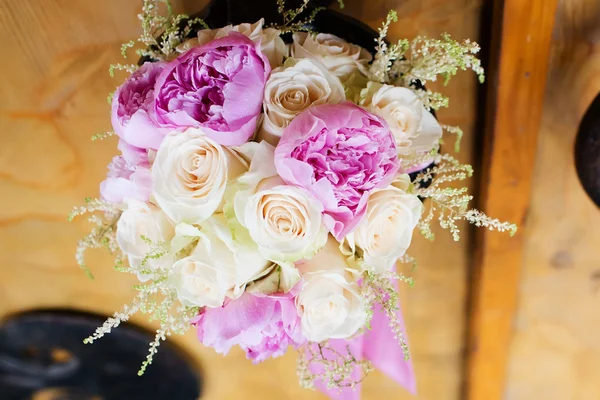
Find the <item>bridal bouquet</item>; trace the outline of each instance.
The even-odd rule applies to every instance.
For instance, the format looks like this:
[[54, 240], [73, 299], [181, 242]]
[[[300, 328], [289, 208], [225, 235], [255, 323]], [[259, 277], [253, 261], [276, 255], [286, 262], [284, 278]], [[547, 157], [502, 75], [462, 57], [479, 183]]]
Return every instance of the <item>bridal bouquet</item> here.
[[[464, 188], [451, 186], [471, 175], [472, 168], [439, 151], [444, 130], [460, 134], [460, 129], [439, 124], [432, 111], [448, 104], [446, 98], [423, 87], [439, 75], [447, 80], [459, 70], [472, 69], [482, 78], [476, 43], [455, 41], [446, 35], [436, 40], [419, 38], [390, 45], [385, 40], [388, 26], [396, 17], [391, 11], [374, 44], [374, 53], [330, 34], [309, 31], [308, 0], [298, 9], [286, 10], [284, 2], [279, 1], [283, 24], [268, 27], [261, 21], [211, 29], [202, 20], [162, 13], [165, 0], [144, 1], [139, 65], [115, 65], [131, 74], [111, 97], [113, 131], [96, 138], [117, 135], [120, 154], [109, 163], [107, 179], [100, 185], [100, 199], [90, 199], [70, 217], [92, 212], [93, 231], [79, 242], [76, 258], [84, 269], [84, 250], [104, 246], [116, 255], [115, 269], [138, 276], [137, 296], [84, 342], [91, 343], [139, 311], [161, 324], [140, 374], [148, 367], [162, 339], [194, 328], [201, 343], [225, 355], [232, 346], [240, 346], [254, 363], [284, 354], [290, 346], [298, 350], [300, 384], [338, 396], [350, 396], [369, 371], [377, 367], [413, 392], [415, 383], [397, 297], [397, 281], [412, 283], [412, 279], [396, 272], [396, 264], [416, 263], [407, 253], [414, 230], [433, 240], [430, 225], [436, 220], [459, 240], [459, 219], [497, 230], [514, 232], [515, 227], [468, 208], [470, 197]], [[123, 46], [124, 56], [136, 43], [132, 42]]]

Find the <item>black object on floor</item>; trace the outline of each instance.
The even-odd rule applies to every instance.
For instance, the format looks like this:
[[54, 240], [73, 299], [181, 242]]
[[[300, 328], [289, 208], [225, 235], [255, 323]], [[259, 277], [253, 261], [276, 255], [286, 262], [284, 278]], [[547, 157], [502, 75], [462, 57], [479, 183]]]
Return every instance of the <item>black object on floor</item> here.
[[199, 373], [180, 351], [168, 342], [161, 344], [153, 362], [141, 378], [136, 375], [148, 352], [148, 347], [154, 335], [125, 323], [91, 345], [82, 344], [83, 339], [91, 334], [104, 322], [104, 318], [94, 315], [63, 310], [31, 311], [10, 317], [0, 323], [0, 399], [6, 400], [195, 400], [201, 395], [201, 381]]
[[600, 93], [590, 105], [584, 116], [580, 125], [575, 144], [575, 165], [580, 182], [587, 193], [597, 206], [600, 207]]

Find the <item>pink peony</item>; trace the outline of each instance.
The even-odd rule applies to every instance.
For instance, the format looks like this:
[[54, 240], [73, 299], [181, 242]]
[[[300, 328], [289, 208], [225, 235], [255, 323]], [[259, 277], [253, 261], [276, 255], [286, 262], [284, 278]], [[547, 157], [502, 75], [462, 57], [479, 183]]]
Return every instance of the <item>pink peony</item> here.
[[112, 104], [112, 127], [120, 138], [133, 146], [144, 149], [157, 149], [168, 130], [159, 128], [154, 118], [154, 87], [156, 80], [160, 73], [167, 64], [163, 62], [150, 63], [146, 62], [128, 78], [126, 82], [118, 88], [114, 94]]
[[231, 301], [222, 307], [216, 308], [206, 308], [200, 315], [196, 323], [198, 331], [199, 340], [205, 345], [214, 348], [218, 353], [226, 354], [232, 346], [239, 345], [254, 363], [258, 363], [272, 357], [278, 357], [284, 354], [290, 345], [297, 347], [301, 345], [306, 341], [301, 332], [300, 322], [292, 296], [256, 296], [246, 292], [240, 298]]
[[374, 189], [388, 186], [394, 178], [399, 166], [394, 138], [387, 125], [382, 119], [349, 102], [337, 104], [322, 105], [308, 109], [295, 118], [285, 130], [275, 151], [275, 163], [278, 173], [287, 183], [305, 188], [321, 201], [324, 207], [324, 222], [334, 236], [339, 240], [352, 231], [365, 213], [370, 191]]
[[262, 107], [262, 101], [265, 83], [270, 71], [269, 60], [259, 51], [259, 46], [242, 34], [232, 32], [229, 36], [214, 40], [204, 45], [192, 48], [167, 65], [158, 78], [156, 84], [155, 96], [156, 100], [155, 107], [158, 121], [162, 126], [174, 128], [187, 127], [200, 127], [212, 139], [222, 145], [234, 146], [243, 144], [253, 135]]
[[149, 167], [147, 151], [129, 145], [121, 140], [119, 143], [119, 148], [122, 152], [122, 156], [115, 156], [108, 166], [109, 171], [107, 175], [107, 179], [100, 184], [100, 194], [102, 199], [117, 204], [121, 203], [126, 199], [132, 199], [145, 202], [149, 199], [152, 189], [152, 177]]

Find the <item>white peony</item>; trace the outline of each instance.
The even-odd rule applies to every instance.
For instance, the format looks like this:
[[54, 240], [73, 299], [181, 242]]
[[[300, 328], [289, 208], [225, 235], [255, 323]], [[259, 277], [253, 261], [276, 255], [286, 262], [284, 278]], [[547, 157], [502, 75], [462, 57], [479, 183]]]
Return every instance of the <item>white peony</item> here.
[[381, 84], [370, 81], [363, 92], [361, 105], [382, 118], [387, 122], [395, 138], [398, 151], [400, 155], [415, 153], [427, 153], [437, 147], [442, 136], [442, 128], [433, 115], [425, 109], [422, 102], [413, 91], [407, 88]]
[[258, 246], [258, 251], [266, 258], [275, 262], [292, 262], [304, 258], [310, 258], [326, 243], [328, 232], [322, 221], [323, 206], [317, 199], [304, 189], [287, 185], [277, 174], [274, 167], [274, 147], [264, 141], [260, 143], [249, 143], [240, 148], [241, 153], [252, 151], [252, 160], [249, 171], [238, 178], [239, 189], [232, 198], [236, 220], [248, 231], [251, 240]]
[[258, 134], [258, 139], [268, 140], [271, 144], [276, 145], [283, 131], [296, 116], [310, 107], [330, 103], [335, 104], [345, 100], [344, 89], [339, 79], [325, 68], [320, 62], [307, 59], [287, 59], [283, 66], [276, 69], [272, 72], [265, 86], [264, 99], [264, 118]]
[[[169, 267], [173, 260], [168, 254], [157, 259], [148, 259], [144, 266], [141, 265], [145, 257], [158, 246], [163, 243], [168, 243], [174, 235], [174, 229], [171, 223], [163, 212], [159, 209], [148, 204], [132, 200], [127, 203], [128, 207], [122, 213], [117, 223], [117, 228], [116, 239], [119, 246], [123, 253], [127, 256], [130, 266], [135, 269], [145, 269], [152, 270], [162, 266]], [[150, 277], [146, 274], [139, 273], [138, 278], [143, 281], [148, 280]]]
[[358, 284], [352, 280], [352, 275], [347, 271], [349, 268], [346, 259], [339, 249], [339, 243], [330, 235], [326, 246], [312, 259], [297, 265], [304, 277], [304, 283], [300, 292], [296, 298], [296, 304], [301, 321], [302, 331], [309, 341], [318, 342], [329, 339], [341, 339], [350, 337], [356, 333], [365, 325], [367, 317], [364, 300], [359, 291]]
[[413, 231], [418, 223], [422, 212], [422, 204], [417, 196], [406, 192], [410, 182], [408, 175], [402, 175], [388, 188], [375, 190], [371, 193], [367, 206], [367, 210], [361, 221], [349, 238], [358, 248], [362, 249], [364, 261], [367, 267], [380, 272], [389, 271], [400, 257], [404, 255], [411, 243]]
[[293, 41], [290, 52], [292, 57], [316, 59], [325, 65], [329, 71], [330, 71], [344, 82], [357, 73], [366, 74], [368, 65], [372, 58], [371, 54], [365, 49], [357, 45], [348, 42], [334, 35], [325, 33], [311, 34], [304, 32], [298, 32], [293, 34]]
[[183, 132], [174, 132], [166, 136], [161, 144], [152, 168], [153, 186], [153, 194], [159, 205], [170, 218], [177, 223], [184, 222], [190, 224], [198, 224], [210, 217], [214, 212], [221, 209], [223, 197], [228, 180], [234, 179], [247, 170], [247, 164], [235, 152], [218, 144], [203, 134], [200, 129], [190, 128]]
[[234, 26], [230, 25], [217, 29], [205, 29], [198, 31], [197, 38], [190, 39], [178, 46], [177, 50], [182, 53], [194, 47], [205, 44], [215, 39], [227, 36], [232, 32], [237, 32], [243, 34], [256, 43], [260, 45], [261, 52], [268, 58], [271, 68], [275, 68], [281, 65], [288, 51], [283, 39], [281, 39], [279, 30], [272, 28], [264, 28], [264, 18], [254, 23], [245, 23]]
[[[247, 284], [263, 276], [272, 264], [250, 248], [243, 247], [234, 241], [222, 215], [218, 214], [207, 220], [196, 234], [199, 239], [196, 247], [189, 256], [177, 261], [173, 266], [169, 279], [172, 286], [176, 289], [179, 300], [185, 305], [203, 307], [218, 307], [222, 306], [226, 298], [235, 299], [242, 295]], [[188, 226], [185, 231], [188, 236], [194, 234]]]

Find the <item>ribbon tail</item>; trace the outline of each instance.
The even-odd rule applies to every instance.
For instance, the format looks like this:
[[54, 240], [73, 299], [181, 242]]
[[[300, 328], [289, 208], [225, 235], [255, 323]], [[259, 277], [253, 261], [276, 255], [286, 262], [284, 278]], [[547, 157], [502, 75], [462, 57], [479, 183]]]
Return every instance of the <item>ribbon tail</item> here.
[[[400, 385], [409, 391], [411, 394], [416, 395], [416, 379], [411, 359], [405, 361], [403, 351], [389, 326], [389, 320], [379, 305], [375, 307], [373, 317], [371, 321], [371, 329], [364, 334], [363, 357], [370, 360], [375, 368], [381, 371]], [[406, 339], [406, 331], [400, 308], [396, 312], [400, 327]]]

